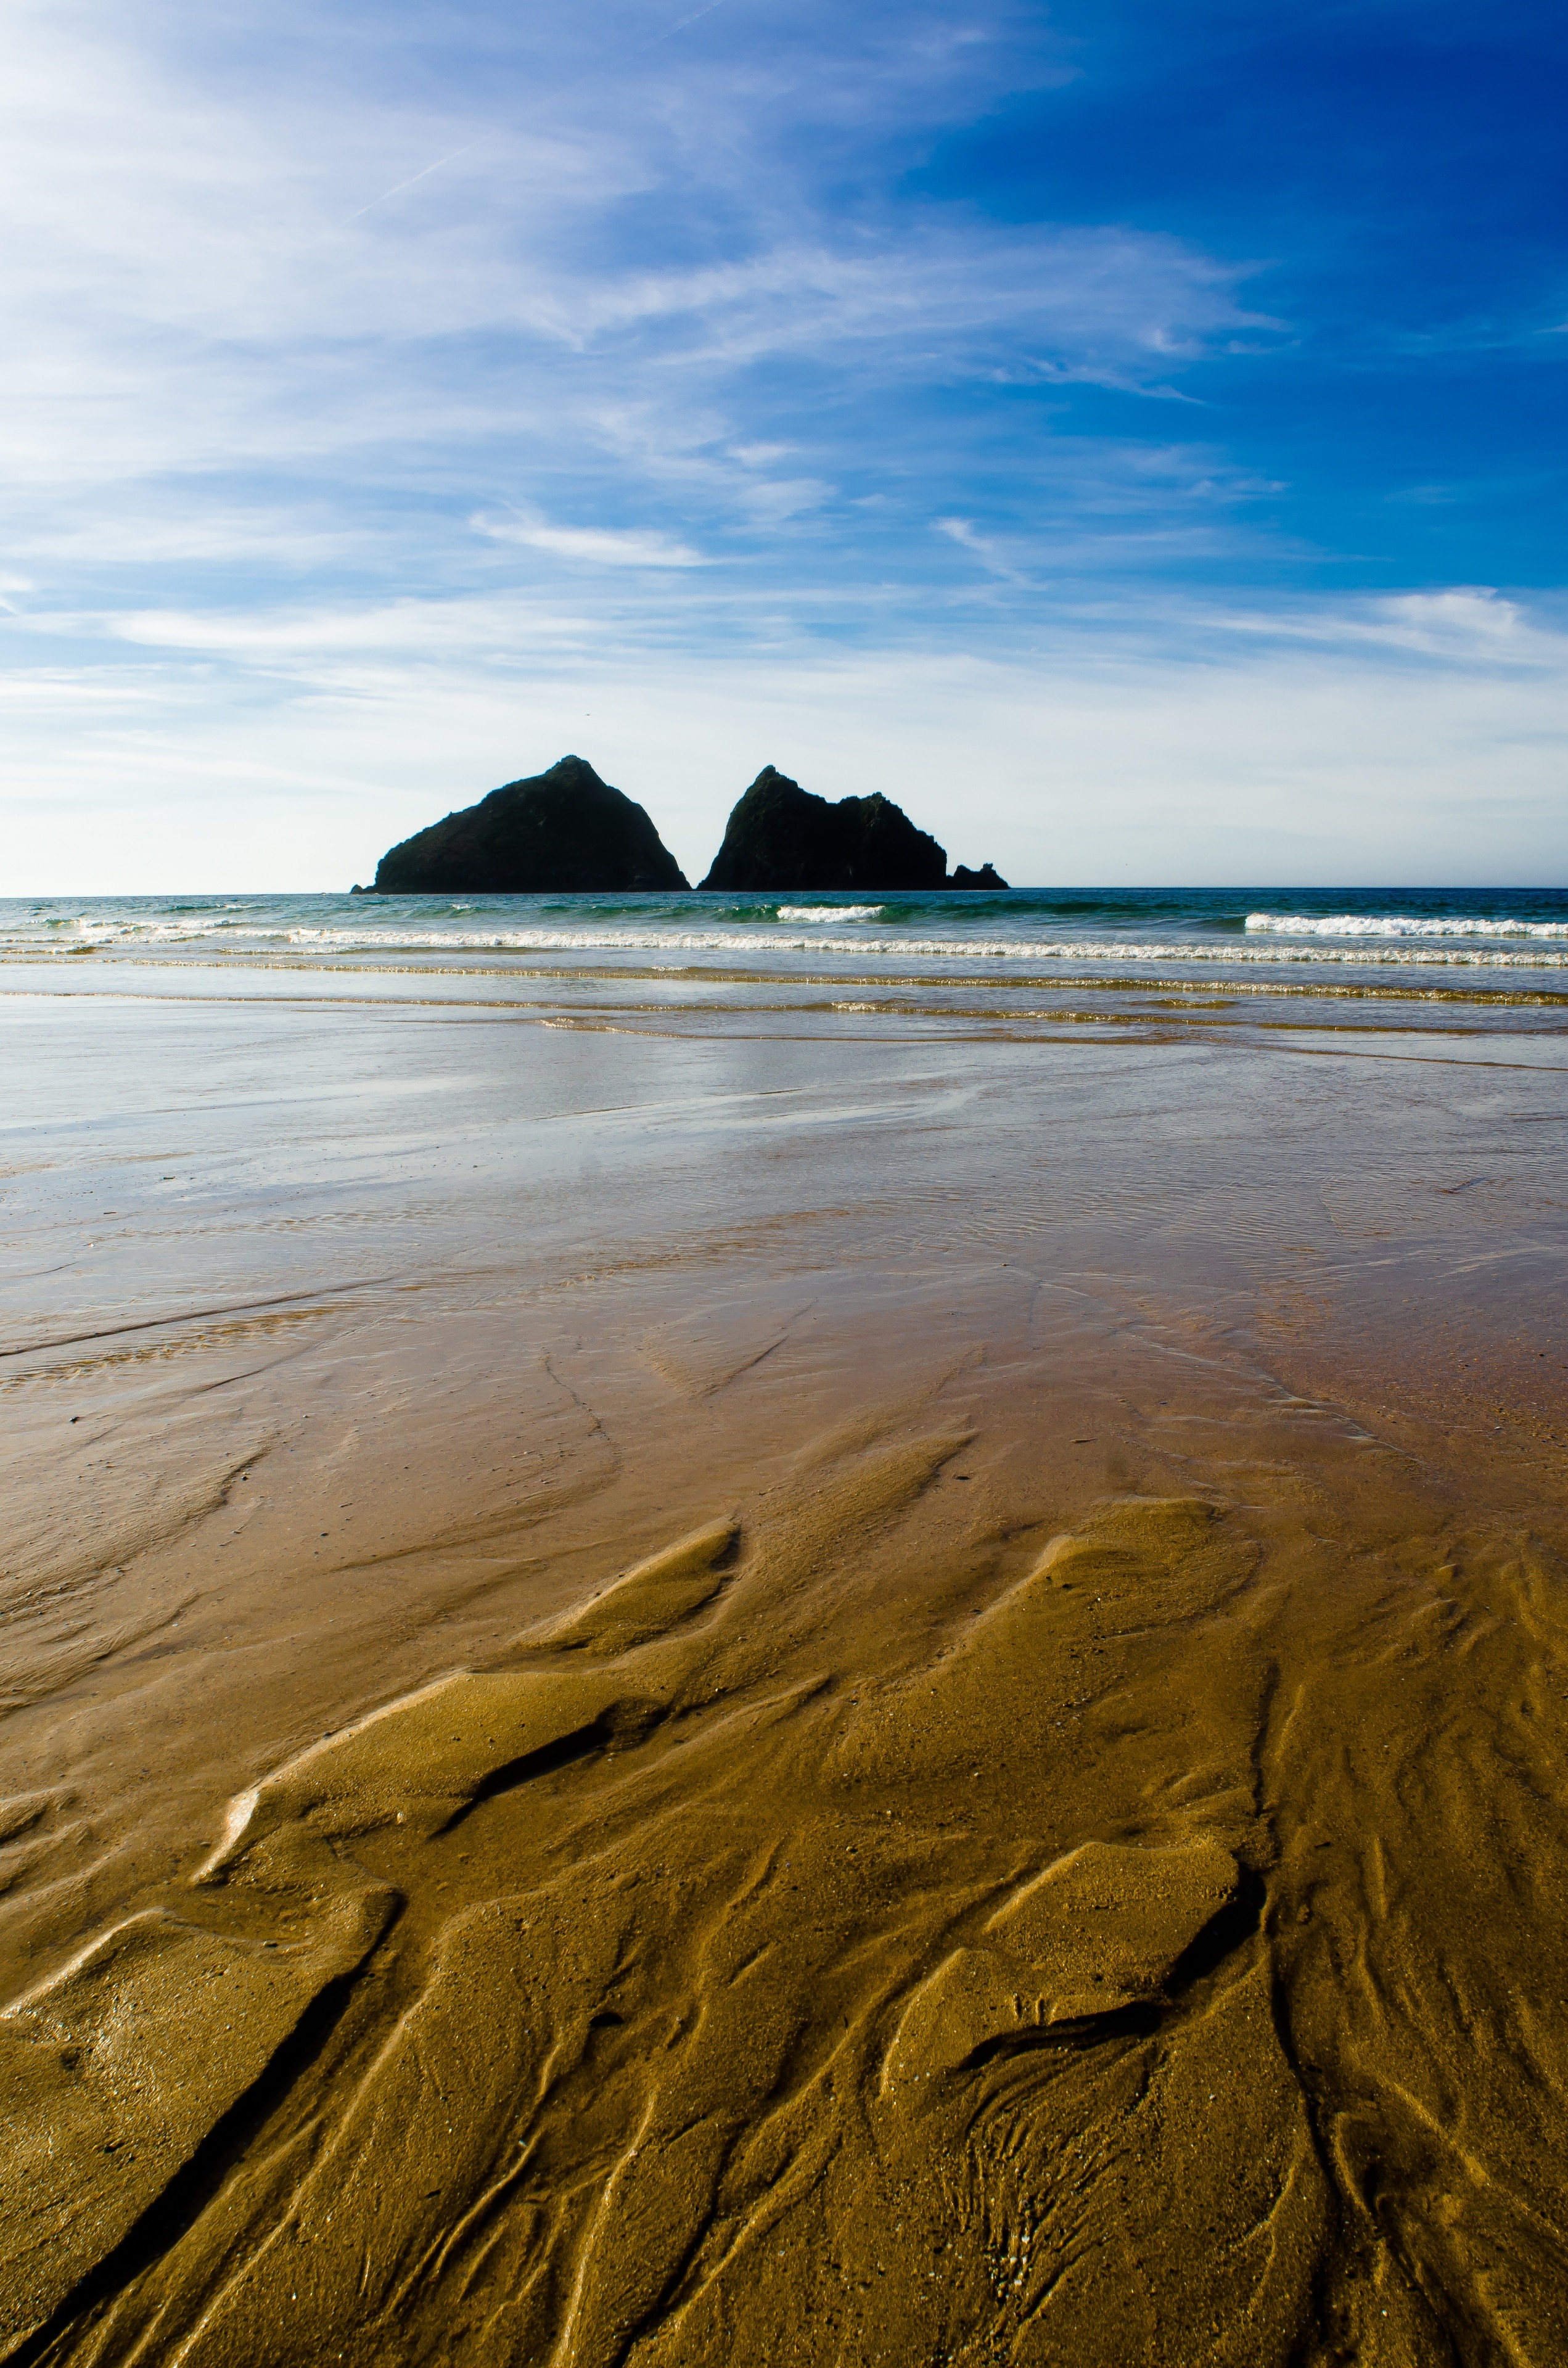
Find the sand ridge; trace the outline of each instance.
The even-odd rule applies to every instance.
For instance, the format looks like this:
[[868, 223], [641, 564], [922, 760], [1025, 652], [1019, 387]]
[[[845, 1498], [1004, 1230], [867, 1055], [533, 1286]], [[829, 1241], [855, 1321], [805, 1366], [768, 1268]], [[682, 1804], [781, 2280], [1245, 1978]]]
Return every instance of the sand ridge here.
[[[392, 1991], [298, 2122], [286, 2195], [242, 2149], [190, 2230], [47, 2355], [98, 2362], [155, 2356], [200, 2366], [272, 2361], [440, 2359], [597, 2363], [788, 2358], [1292, 2361], [1328, 2279], [1356, 2357], [1436, 2362], [1450, 2294], [1387, 2229], [1364, 2270], [1346, 2242], [1358, 2107], [1326, 2105], [1299, 2040], [1332, 1993], [1301, 1979], [1293, 1865], [1309, 1847], [1267, 1811], [1278, 1748], [1300, 1748], [1301, 1708], [1278, 1720], [1288, 1635], [1280, 1525], [1211, 1497], [1105, 1498], [892, 1675], [833, 1666], [846, 1559], [865, 1578], [906, 1554], [932, 1482], [975, 1435], [866, 1439], [864, 1428], [801, 1458], [793, 1499], [709, 1523], [514, 1645], [509, 1667], [449, 1676], [327, 1737], [242, 1797], [197, 1886], [217, 1923], [183, 1946], [278, 1966], [256, 1931], [287, 1914], [299, 1964], [341, 1971], [324, 1938], [350, 1922], [367, 1946], [400, 1896]], [[181, 2124], [143, 2176], [165, 2178], [262, 2066], [210, 2025], [183, 2034], [177, 2080], [151, 2055], [139, 2067], [141, 2128]], [[15, 2012], [59, 2051], [92, 2053], [96, 2027], [75, 1967]], [[1406, 1652], [1445, 1631], [1441, 1600], [1421, 1588], [1392, 1622]], [[125, 2214], [85, 2226], [62, 2281], [123, 2235]], [[1530, 2359], [1554, 2318], [1540, 2290], [1509, 2338]], [[1529, 2256], [1543, 2232], [1521, 2197], [1510, 2242]], [[120, 1977], [133, 2030], [138, 1935]], [[189, 1981], [186, 2014], [199, 2016], [216, 1984]]]

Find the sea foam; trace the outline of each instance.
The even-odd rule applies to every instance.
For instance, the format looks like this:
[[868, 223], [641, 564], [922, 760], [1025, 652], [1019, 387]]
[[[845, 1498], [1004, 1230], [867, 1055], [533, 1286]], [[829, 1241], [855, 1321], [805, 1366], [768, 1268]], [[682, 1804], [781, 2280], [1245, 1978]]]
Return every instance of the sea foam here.
[[[1213, 965], [1375, 966], [1392, 969], [1458, 966], [1535, 970], [1568, 968], [1568, 951], [1513, 951], [1472, 941], [1415, 944], [1315, 941], [1270, 944], [1161, 939], [1053, 939], [800, 934], [777, 927], [696, 930], [658, 927], [483, 929], [310, 927], [297, 925], [247, 928], [243, 939], [257, 951], [271, 948], [333, 953], [444, 952], [714, 954], [756, 957], [790, 952], [815, 955], [880, 955], [916, 961], [1114, 963], [1127, 968], [1150, 962]], [[155, 925], [97, 932], [93, 943], [117, 942], [123, 947], [182, 944], [192, 949], [210, 932], [204, 928]], [[228, 951], [244, 951], [231, 939]]]
[[1516, 917], [1439, 917], [1402, 915], [1337, 915], [1313, 916], [1256, 911], [1245, 916], [1245, 930], [1309, 939], [1426, 939], [1518, 938], [1532, 940], [1561, 940], [1568, 939], [1568, 922], [1530, 922]]
[[884, 909], [881, 905], [779, 905], [777, 916], [780, 922], [832, 924], [869, 920], [879, 917]]

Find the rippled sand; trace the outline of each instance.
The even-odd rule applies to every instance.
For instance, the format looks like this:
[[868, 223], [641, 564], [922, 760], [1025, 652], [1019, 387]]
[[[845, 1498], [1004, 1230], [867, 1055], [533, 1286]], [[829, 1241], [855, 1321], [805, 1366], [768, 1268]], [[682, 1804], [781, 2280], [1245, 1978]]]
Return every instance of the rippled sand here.
[[1039, 1041], [949, 1011], [937, 1036], [797, 1007], [787, 1034], [620, 990], [583, 1033], [470, 1005], [14, 1002], [0, 1009], [19, 1095], [8, 1141], [4, 1450], [10, 1519], [0, 1656], [0, 2075], [7, 2107], [0, 2358], [78, 2363], [1426, 2363], [1562, 2361], [1568, 2103], [1562, 1776], [1568, 1703], [1560, 1161], [1568, 1042], [1552, 1029], [1281, 1030], [1131, 1006]]

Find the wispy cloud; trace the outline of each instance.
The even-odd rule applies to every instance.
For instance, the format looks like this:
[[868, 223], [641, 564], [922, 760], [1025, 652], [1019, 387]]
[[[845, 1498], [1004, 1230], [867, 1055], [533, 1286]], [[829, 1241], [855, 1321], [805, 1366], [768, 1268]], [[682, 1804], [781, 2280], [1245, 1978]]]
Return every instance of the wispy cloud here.
[[[323, 467], [358, 455], [384, 479], [437, 443], [455, 467], [507, 436], [555, 468], [588, 397], [629, 378], [670, 418], [715, 408], [731, 441], [774, 440], [778, 394], [736, 380], [767, 362], [930, 385], [1004, 371], [1149, 388], [1254, 316], [1238, 300], [1240, 268], [1166, 236], [1089, 226], [1002, 230], [960, 209], [892, 207], [874, 190], [851, 210], [785, 135], [858, 106], [875, 117], [901, 100], [930, 118], [976, 98], [974, 57], [1000, 81], [1006, 44], [982, 24], [937, 46], [929, 22], [861, 48], [834, 40], [808, 83], [791, 73], [789, 43], [769, 57], [685, 58], [680, 77], [619, 89], [596, 75], [552, 106], [534, 97], [481, 141], [465, 139], [460, 114], [395, 93], [244, 82], [187, 56], [129, 49], [121, 21], [85, 7], [60, 18], [32, 11], [0, 156], [0, 193], [13, 226], [9, 444], [33, 482], [105, 484], [155, 473], [178, 483], [222, 467]], [[388, 174], [393, 206], [347, 202]], [[392, 161], [423, 152], [436, 162], [400, 177]], [[971, 61], [954, 89], [941, 78], [955, 53]], [[803, 383], [789, 391], [808, 421], [813, 409]]]
[[955, 517], [944, 517], [933, 521], [935, 529], [973, 555], [987, 572], [1007, 582], [1022, 584], [1028, 580], [1025, 574], [1006, 557], [993, 540], [978, 532], [971, 520]]
[[1489, 586], [1454, 586], [1438, 591], [1301, 604], [1291, 609], [1235, 612], [1223, 620], [1227, 631], [1279, 643], [1308, 643], [1345, 650], [1370, 645], [1446, 669], [1562, 671], [1568, 644], [1562, 627]]
[[596, 566], [647, 568], [686, 568], [704, 565], [703, 554], [665, 534], [635, 529], [613, 529], [564, 526], [522, 518], [488, 518], [477, 515], [472, 522], [477, 530], [495, 541], [522, 545]]
[[1435, 668], [1365, 633], [1356, 605], [1318, 617], [1319, 640], [1292, 634], [1289, 616], [1238, 638], [1227, 611], [1187, 605], [1177, 619], [1058, 615], [1046, 647], [988, 644], [984, 651], [824, 648], [805, 632], [756, 633], [725, 658], [644, 640], [608, 660], [600, 616], [510, 594], [489, 600], [407, 602], [343, 613], [317, 607], [228, 619], [165, 611], [119, 619], [90, 665], [37, 665], [0, 678], [16, 778], [6, 849], [37, 888], [347, 884], [394, 838], [506, 779], [577, 747], [651, 809], [688, 871], [710, 860], [728, 807], [767, 755], [828, 796], [883, 781], [964, 860], [988, 857], [1017, 881], [1544, 880], [1559, 878], [1565, 848], [1561, 784], [1568, 746], [1568, 629], [1541, 614], [1519, 619], [1538, 655], [1529, 671], [1500, 670], [1479, 651]]
[[[1030, 172], [999, 196], [954, 154], [1005, 150], [1024, 93], [1072, 94], [1084, 65], [1031, 0], [874, 0], [850, 13], [822, 0], [604, 0], [595, 13], [477, 6], [437, 19], [415, 0], [281, 0], [267, 13], [131, 12], [89, 0], [16, 0], [0, 112], [0, 199], [11, 226], [0, 464], [10, 527], [0, 676], [32, 712], [97, 715], [91, 749], [63, 723], [27, 746], [28, 793], [74, 799], [95, 762], [120, 781], [153, 712], [160, 767], [172, 780], [187, 729], [209, 753], [264, 718], [277, 765], [313, 780], [324, 716], [355, 716], [375, 778], [404, 779], [398, 718], [479, 702], [514, 730], [524, 680], [532, 718], [665, 713], [658, 683], [776, 679], [787, 710], [824, 649], [872, 687], [979, 657], [1006, 667], [1018, 713], [1030, 669], [1127, 663], [1130, 682], [1334, 665], [1382, 679], [1555, 668], [1553, 626], [1499, 594], [1444, 590], [1379, 558], [1359, 591], [1325, 524], [1287, 521], [1291, 459], [1240, 447], [1233, 390], [1301, 367], [1303, 343], [1244, 210], [1207, 238], [1142, 202], [1094, 207], [1073, 173]], [[465, 744], [480, 786], [533, 755], [480, 737]], [[1420, 518], [1415, 497], [1376, 503], [1378, 522]], [[1447, 574], [1502, 574], [1478, 557]]]

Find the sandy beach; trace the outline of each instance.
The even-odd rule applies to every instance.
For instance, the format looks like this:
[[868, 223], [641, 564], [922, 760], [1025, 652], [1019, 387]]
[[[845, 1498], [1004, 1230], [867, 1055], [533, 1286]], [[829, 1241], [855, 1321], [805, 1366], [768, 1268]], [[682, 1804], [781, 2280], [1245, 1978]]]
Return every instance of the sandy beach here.
[[1565, 2346], [1564, 1545], [1565, 1005], [1551, 973], [1204, 980], [1194, 968], [1053, 979], [909, 961], [659, 965], [645, 955], [113, 957], [5, 966], [5, 1706], [0, 1733], [0, 2057], [9, 2105], [0, 2358], [74, 2367], [777, 2363], [1558, 2363]]
[[23, 6], [6, 17], [0, 716], [0, 2368], [1568, 2368], [1568, 645], [1563, 8], [752, 0]]

